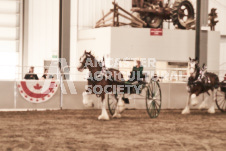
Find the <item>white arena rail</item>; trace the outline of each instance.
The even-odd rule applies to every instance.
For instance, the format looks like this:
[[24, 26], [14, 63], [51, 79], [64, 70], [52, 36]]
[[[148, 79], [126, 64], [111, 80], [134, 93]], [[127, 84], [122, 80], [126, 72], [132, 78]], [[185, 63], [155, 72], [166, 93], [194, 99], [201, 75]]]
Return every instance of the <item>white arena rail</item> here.
[[[22, 77], [17, 79], [17, 78], [9, 80], [0, 80], [0, 93], [1, 97], [0, 102], [0, 111], [16, 111], [39, 110], [45, 110], [68, 109], [86, 109], [82, 102], [82, 94], [85, 90], [85, 86], [87, 83], [85, 79], [84, 73], [72, 73], [70, 72], [65, 74], [76, 78], [77, 77], [84, 77], [79, 80], [72, 80], [74, 79], [65, 80], [61, 79], [63, 78], [55, 79], [59, 86], [57, 90], [54, 94], [50, 99], [44, 102], [38, 103], [31, 102], [26, 100], [20, 93], [21, 89], [18, 88], [18, 83], [22, 81]], [[164, 82], [160, 82], [161, 89], [162, 93], [162, 109], [181, 109], [185, 106], [187, 98], [186, 81], [161, 80]], [[130, 103], [126, 108], [145, 109], [145, 101], [141, 96], [137, 96], [133, 95], [135, 96], [131, 96]], [[32, 90], [32, 86], [37, 86], [38, 89], [41, 85], [42, 87], [44, 82], [45, 84], [45, 80], [33, 81], [28, 80], [26, 83]], [[100, 101], [94, 94], [93, 98], [95, 103], [95, 109], [100, 108]], [[174, 71], [180, 71], [183, 69], [156, 69], [159, 70], [164, 70], [169, 72]], [[223, 79], [225, 71], [211, 71], [217, 73], [221, 73]], [[23, 73], [19, 72], [14, 74], [17, 76]], [[199, 98], [200, 100], [204, 97], [200, 94]], [[44, 67], [39, 67], [40, 69], [44, 69]], [[75, 67], [69, 67], [75, 69]]]

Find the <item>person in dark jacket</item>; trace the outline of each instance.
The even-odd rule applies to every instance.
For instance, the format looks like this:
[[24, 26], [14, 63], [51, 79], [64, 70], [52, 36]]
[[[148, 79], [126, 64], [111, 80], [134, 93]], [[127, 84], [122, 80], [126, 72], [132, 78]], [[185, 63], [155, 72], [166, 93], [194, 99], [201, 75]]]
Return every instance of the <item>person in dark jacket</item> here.
[[26, 74], [24, 78], [24, 79], [29, 80], [39, 80], [38, 76], [36, 75], [38, 74], [34, 74], [34, 68], [32, 65], [29, 70], [29, 73]]
[[143, 66], [141, 65], [141, 61], [139, 60], [135, 61], [137, 62], [137, 65], [133, 67], [129, 81], [131, 82], [138, 81], [142, 81], [143, 79], [142, 80], [143, 76]]

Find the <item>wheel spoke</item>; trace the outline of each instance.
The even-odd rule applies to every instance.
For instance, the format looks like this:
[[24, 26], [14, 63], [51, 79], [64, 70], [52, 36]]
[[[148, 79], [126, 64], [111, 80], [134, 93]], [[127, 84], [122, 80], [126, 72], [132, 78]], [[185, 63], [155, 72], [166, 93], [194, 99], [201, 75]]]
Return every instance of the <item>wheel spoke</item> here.
[[153, 87], [152, 94], [153, 92], [152, 97], [153, 97], [155, 93], [155, 81], [153, 84]]
[[[225, 101], [224, 100], [222, 108], [223, 107], [225, 106]], [[223, 109], [225, 109], [224, 107]]]
[[[219, 105], [220, 106], [224, 106], [225, 102], [224, 100], [222, 101], [221, 102]], [[223, 104], [224, 105], [222, 105], [222, 104]]]
[[153, 89], [153, 85], [151, 83], [150, 90], [151, 93], [150, 93], [152, 96]]
[[157, 86], [156, 82], [153, 82], [156, 84], [154, 84], [153, 97], [156, 97], [157, 96], [159, 91], [158, 92], [159, 88], [158, 90], [158, 84]]
[[151, 102], [148, 106], [149, 111], [150, 110], [152, 106], [152, 104]]
[[220, 95], [218, 95], [218, 98], [223, 98], [224, 100], [224, 96]]
[[220, 100], [219, 98], [218, 104], [221, 104], [219, 103], [224, 102], [224, 100], [222, 97]]
[[153, 108], [154, 113], [153, 117], [156, 117], [156, 111], [154, 107]]
[[154, 103], [159, 106], [157, 107], [160, 108], [160, 104], [159, 104], [156, 102]]
[[[159, 112], [157, 109], [158, 109], [157, 104], [153, 101], [150, 105], [148, 109], [150, 110], [150, 113], [152, 118], [158, 117], [157, 116]], [[150, 108], [151, 108], [152, 109], [150, 109]]]
[[155, 105], [156, 109], [159, 113], [159, 106], [156, 104]]
[[156, 109], [152, 109], [154, 110], [154, 114], [153, 117], [156, 117]]
[[150, 95], [151, 100], [148, 100], [148, 96], [147, 95], [146, 101], [146, 105], [147, 111], [150, 117], [150, 118], [154, 118], [158, 117], [158, 116], [160, 112], [161, 106], [161, 92], [158, 82], [154, 81], [151, 81], [149, 85], [149, 90], [147, 91], [151, 94]]
[[117, 95], [112, 95], [114, 96], [110, 95], [108, 97], [108, 108], [111, 115], [113, 115], [115, 112], [115, 110], [117, 106]]
[[155, 97], [157, 97], [161, 94], [160, 93], [158, 90], [157, 93], [156, 92]]

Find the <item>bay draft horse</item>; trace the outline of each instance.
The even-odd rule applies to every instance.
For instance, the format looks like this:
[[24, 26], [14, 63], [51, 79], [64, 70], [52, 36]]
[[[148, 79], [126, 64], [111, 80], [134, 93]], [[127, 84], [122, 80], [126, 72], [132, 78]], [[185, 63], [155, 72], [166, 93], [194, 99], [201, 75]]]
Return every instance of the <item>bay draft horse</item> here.
[[[123, 81], [123, 76], [119, 70], [111, 68], [107, 69], [105, 67], [103, 64], [104, 62], [97, 61], [95, 57], [89, 52], [85, 51], [83, 55], [79, 58], [80, 63], [78, 67], [77, 66], [78, 71], [82, 72], [85, 68], [89, 70], [89, 76], [87, 80], [88, 82], [88, 88], [86, 88], [86, 92], [83, 93], [83, 103], [84, 105], [89, 107], [93, 107], [93, 101], [90, 94], [95, 94], [96, 96], [101, 98], [102, 106], [102, 112], [100, 116], [97, 118], [100, 120], [109, 120], [109, 118], [108, 114], [106, 110], [105, 97], [106, 92], [104, 91], [106, 87], [104, 86], [107, 86], [107, 92], [111, 92], [113, 96], [113, 85], [117, 85], [121, 83], [118, 81]], [[117, 118], [121, 118], [121, 113], [124, 111], [125, 107], [125, 103], [123, 100], [123, 96], [119, 94], [119, 99], [117, 105], [115, 115], [112, 116]], [[95, 86], [99, 86], [97, 87], [95, 89]]]
[[182, 114], [189, 114], [190, 112], [190, 104], [194, 106], [198, 104], [198, 102], [197, 98], [201, 93], [208, 94], [205, 98], [204, 96], [204, 101], [200, 104], [199, 109], [202, 109], [207, 108], [207, 102], [210, 96], [212, 93], [212, 101], [210, 106], [208, 110], [208, 113], [210, 113], [214, 114], [215, 112], [215, 106], [216, 96], [217, 90], [219, 86], [219, 79], [217, 75], [213, 73], [207, 72], [204, 64], [202, 68], [199, 67], [197, 59], [193, 59], [189, 58], [189, 64], [188, 62], [190, 76], [188, 80], [187, 86], [187, 90], [189, 94], [188, 97], [187, 103], [185, 108], [182, 112]]

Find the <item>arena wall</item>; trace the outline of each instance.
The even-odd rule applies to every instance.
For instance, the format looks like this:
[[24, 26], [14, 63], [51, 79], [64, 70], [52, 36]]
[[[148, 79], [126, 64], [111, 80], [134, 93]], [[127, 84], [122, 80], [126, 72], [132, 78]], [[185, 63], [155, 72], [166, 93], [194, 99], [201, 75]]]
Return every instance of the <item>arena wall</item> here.
[[10, 109], [14, 108], [15, 93], [14, 89], [15, 83], [14, 81], [0, 81], [0, 92], [1, 96], [0, 105], [0, 109]]
[[14, 99], [15, 105], [13, 106], [17, 109], [26, 109], [30, 110], [39, 109], [57, 109], [61, 108], [61, 91], [59, 87], [57, 91], [55, 94], [54, 94], [52, 98], [51, 98], [47, 101], [43, 103], [32, 103], [25, 100], [21, 95], [18, 90], [18, 88], [16, 88], [15, 101]]
[[[124, 58], [128, 57], [137, 58], [154, 58], [158, 61], [176, 61], [187, 62], [189, 57], [194, 57], [195, 53], [195, 31], [191, 30], [175, 30], [163, 29], [163, 36], [150, 36], [150, 29], [144, 28], [126, 28], [108, 27], [105, 28], [83, 30], [79, 32], [79, 38], [81, 39], [78, 43], [78, 52], [82, 52], [87, 48], [91, 48], [97, 52], [97, 56], [108, 56], [112, 58]], [[209, 70], [219, 70], [220, 40], [220, 33], [215, 31], [208, 31], [208, 47], [207, 62]]]
[[[61, 84], [61, 88], [59, 87], [57, 91], [51, 99], [46, 102], [37, 104], [38, 103], [32, 103], [27, 101], [19, 94], [18, 90], [15, 86], [16, 83], [13, 81], [0, 81], [0, 93], [1, 97], [0, 104], [0, 110], [21, 110], [56, 109], [87, 109], [82, 102], [82, 94], [85, 90], [86, 82], [70, 81], [65, 81]], [[162, 95], [162, 109], [181, 109], [185, 107], [187, 99], [186, 83], [160, 83]], [[145, 109], [145, 98], [138, 95], [132, 95], [127, 97], [131, 98], [130, 99], [130, 104], [126, 108], [135, 109]], [[94, 95], [91, 97], [94, 101], [95, 106], [94, 109], [100, 109], [101, 105], [100, 98], [98, 98]], [[72, 84], [76, 90], [77, 94], [73, 94], [75, 90], [69, 88], [68, 83], [72, 82]], [[199, 98], [199, 100], [202, 100], [203, 96], [202, 94]]]

